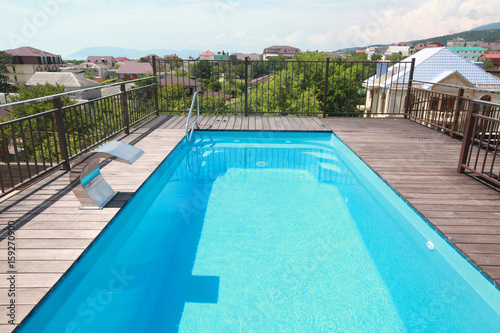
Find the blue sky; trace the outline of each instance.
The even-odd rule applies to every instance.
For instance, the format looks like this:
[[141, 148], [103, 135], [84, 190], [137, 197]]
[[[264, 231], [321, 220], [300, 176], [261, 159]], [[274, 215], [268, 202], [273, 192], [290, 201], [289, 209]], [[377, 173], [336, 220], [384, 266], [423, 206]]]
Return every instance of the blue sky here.
[[1, 20], [0, 49], [7, 49], [28, 45], [50, 52], [66, 56], [86, 47], [101, 46], [111, 46], [140, 49], [194, 49], [218, 51], [261, 53], [264, 48], [273, 45], [290, 45], [305, 50], [317, 50], [332, 51], [340, 48], [411, 40], [436, 36], [467, 30], [481, 25], [500, 21], [500, 7], [494, 1], [474, 0], [415, 0], [410, 2], [401, 0], [363, 0], [359, 1], [329, 0], [247, 1], [239, 0], [178, 0], [174, 1], [158, 0], [0, 0], [3, 15]]

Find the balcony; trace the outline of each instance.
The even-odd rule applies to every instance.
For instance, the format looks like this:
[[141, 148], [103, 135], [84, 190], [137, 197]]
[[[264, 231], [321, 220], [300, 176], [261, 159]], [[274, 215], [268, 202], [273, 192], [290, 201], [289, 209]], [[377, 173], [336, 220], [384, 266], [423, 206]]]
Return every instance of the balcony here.
[[[192, 91], [179, 83], [163, 86], [157, 83], [164, 77], [182, 75], [202, 83], [203, 91], [216, 90], [223, 94], [232, 94], [232, 99], [200, 98], [200, 118], [198, 124], [199, 130], [300, 131], [332, 131], [352, 149], [484, 273], [493, 282], [500, 286], [500, 232], [498, 221], [500, 214], [499, 165], [496, 159], [499, 148], [500, 105], [469, 98], [478, 92], [449, 86], [445, 88], [458, 91], [455, 95], [423, 89], [425, 82], [393, 82], [385, 99], [373, 93], [367, 79], [376, 74], [377, 67], [370, 63], [303, 62], [298, 63], [230, 62], [223, 75], [219, 70], [222, 66], [213, 62], [209, 70], [195, 67], [195, 62], [168, 67], [162, 62], [155, 63], [155, 76], [116, 85], [121, 91], [86, 103], [70, 104], [64, 102], [64, 95], [52, 96], [5, 106], [9, 109], [43, 104], [47, 111], [0, 124], [1, 154], [0, 158], [1, 176], [2, 246], [6, 251], [10, 225], [14, 228], [17, 253], [18, 301], [17, 323], [24, 317], [80, 255], [142, 183], [184, 136]], [[145, 156], [124, 171], [114, 164], [102, 165], [102, 172], [112, 187], [121, 191], [102, 211], [80, 211], [78, 201], [71, 191], [68, 180], [68, 168], [77, 157], [111, 139], [124, 141], [145, 150]], [[279, 72], [264, 82], [251, 86], [250, 81], [278, 68]], [[0, 331], [10, 331], [10, 325], [0, 325]], [[2, 270], [1, 279], [6, 282], [6, 270]], [[8, 293], [4, 282], [0, 292]], [[222, 76], [231, 82], [220, 81]], [[310, 89], [304, 93], [304, 84]]]

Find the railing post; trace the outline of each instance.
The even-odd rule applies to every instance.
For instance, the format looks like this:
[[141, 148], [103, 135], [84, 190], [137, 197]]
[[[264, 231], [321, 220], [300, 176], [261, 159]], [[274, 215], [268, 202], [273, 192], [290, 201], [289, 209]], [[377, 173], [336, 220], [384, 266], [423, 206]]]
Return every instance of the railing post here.
[[460, 155], [459, 163], [457, 171], [459, 173], [464, 173], [465, 170], [463, 166], [467, 163], [467, 160], [471, 143], [472, 143], [473, 137], [474, 128], [473, 124], [474, 120], [473, 115], [478, 111], [474, 107], [473, 101], [471, 99], [467, 113], [467, 117], [463, 137], [462, 145]]
[[461, 108], [463, 101], [464, 90], [463, 88], [459, 88], [458, 95], [456, 102], [455, 107], [453, 114], [452, 122], [450, 132], [450, 137], [453, 138], [455, 137], [455, 133], [457, 130], [459, 117]]
[[159, 111], [158, 92], [158, 83], [156, 65], [156, 56], [153, 55], [152, 58], [152, 62], [154, 81], [155, 86], [154, 89], [154, 99], [156, 114], [156, 116], [159, 116]]
[[245, 99], [244, 116], [247, 117], [248, 115], [248, 67], [249, 57], [245, 57], [245, 93], [244, 97]]
[[66, 136], [63, 118], [62, 112], [61, 99], [62, 98], [58, 97], [53, 99], [53, 104], [55, 112], [56, 117], [55, 117], [58, 136], [60, 152], [61, 152], [62, 166], [63, 170], [70, 170], [69, 158], [67, 141], [66, 140]]
[[125, 134], [129, 135], [129, 114], [127, 98], [125, 83], [120, 84], [121, 97], [122, 115], [124, 128], [125, 130]]
[[414, 71], [415, 65], [415, 58], [412, 58], [410, 70], [408, 85], [405, 103], [404, 118], [406, 119], [409, 113], [410, 107], [410, 98], [412, 90], [412, 84]]
[[327, 98], [328, 89], [329, 71], [329, 66], [330, 58], [328, 57], [327, 56], [326, 63], [325, 81], [324, 88], [323, 109], [323, 118], [326, 118], [326, 114]]

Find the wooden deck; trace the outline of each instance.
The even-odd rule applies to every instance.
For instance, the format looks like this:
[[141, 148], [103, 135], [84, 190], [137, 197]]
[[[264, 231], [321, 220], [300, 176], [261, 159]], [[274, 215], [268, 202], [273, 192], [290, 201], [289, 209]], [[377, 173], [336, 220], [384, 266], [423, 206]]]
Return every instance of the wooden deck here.
[[[199, 125], [200, 129], [217, 130], [333, 131], [397, 191], [401, 194], [486, 274], [498, 284], [500, 283], [500, 193], [470, 177], [456, 173], [461, 142], [404, 119], [329, 118], [202, 116]], [[16, 323], [20, 322], [77, 258], [134, 192], [184, 136], [186, 116], [160, 116], [133, 130], [130, 135], [121, 137], [122, 140], [143, 149], [146, 154], [131, 166], [111, 162], [102, 169], [103, 175], [113, 188], [121, 192], [105, 209], [98, 211], [78, 211], [79, 203], [68, 186], [68, 173], [60, 171], [25, 190], [0, 203], [0, 222], [2, 226], [0, 249], [3, 253], [0, 257], [0, 301], [1, 311], [0, 332], [10, 332], [13, 326], [7, 324], [8, 284], [8, 271], [16, 270]], [[9, 269], [6, 258], [7, 252], [6, 229], [9, 221], [15, 222], [16, 265], [14, 269]]]

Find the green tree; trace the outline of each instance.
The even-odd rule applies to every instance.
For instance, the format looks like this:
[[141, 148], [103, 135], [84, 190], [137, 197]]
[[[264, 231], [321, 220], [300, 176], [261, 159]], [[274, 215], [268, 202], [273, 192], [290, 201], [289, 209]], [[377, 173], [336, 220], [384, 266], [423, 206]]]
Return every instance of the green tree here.
[[4, 73], [7, 73], [7, 65], [10, 65], [11, 63], [12, 56], [4, 51], [0, 51], [0, 93], [5, 93], [7, 96], [9, 93], [13, 93], [18, 90], [17, 87], [8, 83], [8, 76], [4, 75]]
[[495, 66], [490, 58], [483, 57], [483, 59], [481, 60], [483, 63], [483, 69], [487, 71], [490, 70], [495, 69]]
[[406, 57], [402, 55], [402, 54], [400, 51], [399, 53], [395, 53], [391, 54], [390, 58], [388, 59], [392, 62], [399, 62], [405, 59]]
[[94, 80], [95, 76], [92, 72], [88, 71], [85, 71], [84, 77], [85, 77], [92, 80], [93, 78]]
[[147, 57], [141, 57], [139, 60], [139, 62], [148, 62], [151, 60]]
[[370, 60], [375, 62], [378, 61], [382, 60], [382, 55], [380, 54], [373, 54], [372, 56], [371, 54]]

